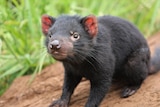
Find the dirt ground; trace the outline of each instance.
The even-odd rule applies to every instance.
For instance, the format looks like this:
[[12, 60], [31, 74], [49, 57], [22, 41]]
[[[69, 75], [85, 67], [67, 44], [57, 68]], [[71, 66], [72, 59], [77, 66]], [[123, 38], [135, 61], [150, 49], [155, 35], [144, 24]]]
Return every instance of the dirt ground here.
[[[31, 84], [28, 81], [30, 80], [31, 76], [25, 76], [18, 78], [13, 82], [11, 86], [0, 98], [0, 107], [47, 107], [52, 101], [57, 99], [60, 98], [63, 81], [63, 68], [61, 63], [58, 62], [54, 64], [47, 67], [38, 75], [36, 77]], [[117, 84], [113, 84], [112, 87], [101, 104], [101, 107], [160, 107], [160, 84], [159, 86], [160, 80], [160, 71], [159, 73], [152, 75], [151, 75], [146, 79], [137, 93], [132, 96], [128, 98], [122, 99], [124, 98], [120, 98], [120, 93], [122, 88]], [[76, 89], [73, 95], [70, 103], [70, 107], [83, 107], [88, 97], [89, 90], [90, 86], [88, 81], [84, 79], [83, 79]], [[160, 46], [160, 32], [148, 39], [148, 42], [151, 48], [152, 53], [153, 52], [155, 44]]]

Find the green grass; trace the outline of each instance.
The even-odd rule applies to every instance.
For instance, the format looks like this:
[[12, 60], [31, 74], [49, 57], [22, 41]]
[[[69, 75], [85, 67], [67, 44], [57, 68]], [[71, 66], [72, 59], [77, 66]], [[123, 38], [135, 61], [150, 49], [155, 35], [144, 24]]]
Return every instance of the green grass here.
[[41, 24], [40, 22], [42, 14], [47, 14], [51, 15], [55, 17], [59, 16], [61, 14], [68, 14], [72, 15], [77, 14], [84, 16], [91, 14], [94, 14], [98, 16], [107, 14], [122, 17], [132, 22], [140, 29], [143, 34], [147, 37], [160, 30], [160, 0], [42, 0], [44, 1], [36, 0], [1, 0], [0, 3], [1, 10], [0, 13], [0, 81], [0, 95], [4, 92], [15, 78], [24, 75], [31, 74], [35, 74], [41, 71], [41, 69], [49, 64], [54, 62], [54, 60], [50, 58], [47, 54], [44, 44], [43, 40], [44, 38], [41, 31]]

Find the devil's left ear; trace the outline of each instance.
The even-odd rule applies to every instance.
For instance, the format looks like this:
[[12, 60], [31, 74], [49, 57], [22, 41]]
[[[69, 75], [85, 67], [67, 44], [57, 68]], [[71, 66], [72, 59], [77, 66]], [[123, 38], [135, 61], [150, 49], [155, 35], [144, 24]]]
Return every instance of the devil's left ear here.
[[98, 31], [97, 19], [94, 15], [90, 15], [88, 16], [87, 16], [82, 19], [82, 23], [84, 27], [84, 29], [88, 32], [91, 37], [95, 37], [97, 35]]
[[47, 15], [42, 15], [41, 20], [42, 26], [41, 24], [42, 28], [42, 33], [43, 31], [44, 35], [47, 35], [48, 33], [49, 28], [54, 24], [55, 20], [56, 19], [51, 16]]

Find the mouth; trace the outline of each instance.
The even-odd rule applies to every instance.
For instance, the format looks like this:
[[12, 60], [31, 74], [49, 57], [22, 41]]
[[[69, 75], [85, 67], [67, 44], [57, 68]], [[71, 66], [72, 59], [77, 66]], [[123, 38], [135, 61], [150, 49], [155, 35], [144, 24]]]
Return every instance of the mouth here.
[[58, 60], [62, 60], [66, 58], [67, 58], [67, 53], [63, 53], [58, 51], [53, 51], [49, 53], [51, 54], [51, 55], [54, 59]]

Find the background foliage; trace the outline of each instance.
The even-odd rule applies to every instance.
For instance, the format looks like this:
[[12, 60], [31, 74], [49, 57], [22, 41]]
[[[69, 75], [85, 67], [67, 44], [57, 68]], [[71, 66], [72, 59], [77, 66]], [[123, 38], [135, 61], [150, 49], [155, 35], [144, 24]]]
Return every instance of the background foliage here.
[[55, 61], [47, 56], [43, 41], [44, 37], [42, 36], [40, 19], [42, 14], [48, 14], [56, 17], [61, 14], [69, 14], [71, 15], [78, 14], [82, 16], [93, 14], [98, 15], [98, 16], [107, 14], [122, 17], [134, 23], [141, 31], [146, 37], [160, 30], [160, 0], [42, 0], [44, 1], [36, 0], [0, 0], [0, 8], [1, 6], [0, 13], [0, 94], [2, 94], [8, 87], [13, 80], [17, 77], [24, 75], [31, 74], [35, 74], [41, 71], [42, 68], [51, 63]]

